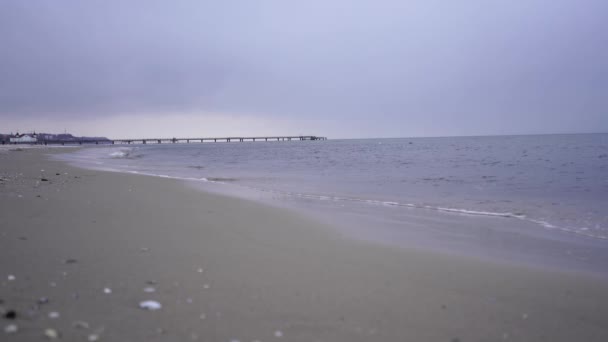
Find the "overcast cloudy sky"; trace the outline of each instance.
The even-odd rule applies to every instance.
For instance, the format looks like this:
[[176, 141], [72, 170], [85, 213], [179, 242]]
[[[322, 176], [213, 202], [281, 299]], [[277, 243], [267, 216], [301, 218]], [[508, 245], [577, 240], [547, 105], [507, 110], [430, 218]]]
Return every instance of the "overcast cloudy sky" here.
[[335, 137], [378, 137], [573, 132], [608, 132], [608, 0], [305, 0], [132, 1], [0, 0], [0, 131], [59, 131], [115, 137], [146, 136], [208, 136], [230, 134], [314, 134]]

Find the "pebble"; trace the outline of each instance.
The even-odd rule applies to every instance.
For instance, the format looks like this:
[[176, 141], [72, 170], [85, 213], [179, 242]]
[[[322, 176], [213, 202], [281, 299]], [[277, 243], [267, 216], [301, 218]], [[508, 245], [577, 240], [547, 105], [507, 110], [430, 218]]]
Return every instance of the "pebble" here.
[[9, 310], [4, 313], [4, 318], [9, 319], [11, 320], [16, 319], [17, 315], [16, 311], [14, 310]]
[[93, 342], [95, 342], [99, 340], [99, 335], [95, 334], [90, 334], [88, 337], [88, 341]]
[[208, 284], [204, 284], [203, 287], [205, 289], [209, 289], [210, 287], [210, 285]]
[[8, 281], [12, 281], [16, 280], [16, 277], [15, 276], [11, 274], [12, 275], [8, 275], [8, 278], [7, 276]]
[[40, 305], [49, 303], [49, 299], [46, 297], [43, 297], [39, 298], [37, 302], [39, 303], [37, 304], [41, 304]]
[[156, 291], [154, 287], [147, 287], [143, 289], [144, 292], [149, 293], [154, 293]]
[[48, 314], [48, 317], [52, 319], [56, 319], [60, 317], [60, 316], [59, 312], [57, 312], [53, 311]]
[[104, 288], [103, 292], [106, 294], [111, 294], [112, 292], [113, 291], [109, 288]]
[[274, 332], [274, 336], [277, 338], [279, 338], [283, 337], [283, 335], [282, 331], [278, 330]]
[[146, 300], [148, 301], [143, 301], [139, 303], [140, 308], [147, 310], [153, 311], [158, 310], [162, 308], [162, 305], [158, 302], [150, 300]]
[[89, 329], [90, 325], [87, 322], [83, 321], [77, 321], [72, 324], [74, 328], [79, 329]]
[[66, 264], [73, 264], [78, 262], [76, 261], [78, 260], [74, 259], [69, 258], [71, 259], [67, 259], [63, 262]]
[[45, 337], [46, 337], [49, 339], [57, 339], [59, 338], [59, 334], [56, 330], [52, 329], [46, 329], [44, 333]]
[[6, 326], [5, 325], [4, 332], [8, 334], [16, 333], [18, 330], [18, 326], [14, 324], [10, 324]]

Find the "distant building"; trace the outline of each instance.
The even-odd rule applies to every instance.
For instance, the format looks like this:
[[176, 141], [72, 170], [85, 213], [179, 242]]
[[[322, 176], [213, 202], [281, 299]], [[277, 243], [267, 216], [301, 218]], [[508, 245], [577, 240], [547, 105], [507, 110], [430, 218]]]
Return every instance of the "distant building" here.
[[10, 142], [13, 143], [35, 143], [37, 142], [37, 138], [36, 134], [17, 134], [11, 137], [10, 138]]

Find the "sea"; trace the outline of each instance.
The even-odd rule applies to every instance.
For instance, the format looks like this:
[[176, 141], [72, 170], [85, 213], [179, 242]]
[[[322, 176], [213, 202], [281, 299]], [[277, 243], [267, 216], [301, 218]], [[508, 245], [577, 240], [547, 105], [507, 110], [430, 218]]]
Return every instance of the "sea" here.
[[338, 229], [345, 237], [372, 241], [389, 245], [431, 249], [505, 261], [604, 273], [608, 273], [608, 134], [566, 134], [562, 135], [539, 135], [328, 140], [324, 141], [224, 142], [130, 145], [107, 145], [82, 149], [59, 155], [60, 159], [85, 168], [180, 179], [200, 189], [262, 202], [310, 215]]

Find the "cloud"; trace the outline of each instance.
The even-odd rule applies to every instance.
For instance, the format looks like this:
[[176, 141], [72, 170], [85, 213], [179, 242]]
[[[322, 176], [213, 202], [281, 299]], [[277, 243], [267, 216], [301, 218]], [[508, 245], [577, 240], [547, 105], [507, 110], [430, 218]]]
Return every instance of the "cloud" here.
[[375, 135], [398, 135], [568, 131], [574, 127], [579, 131], [607, 130], [608, 88], [608, 23], [604, 19], [608, 4], [604, 1], [533, 0], [524, 2], [471, 0], [458, 2], [381, 0], [377, 1], [346, 0], [293, 2], [275, 0], [249, 1], [30, 1], [6, 0], [0, 3], [0, 116], [13, 120], [44, 118], [93, 120], [102, 117], [124, 117], [125, 113], [146, 114], [150, 118], [176, 115], [231, 116], [260, 120], [314, 120], [333, 125], [330, 130], [360, 132], [373, 125]]

